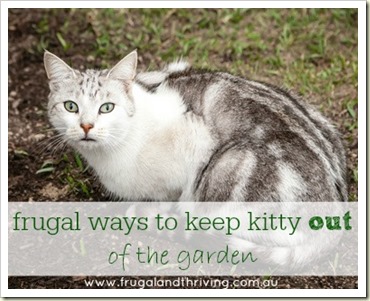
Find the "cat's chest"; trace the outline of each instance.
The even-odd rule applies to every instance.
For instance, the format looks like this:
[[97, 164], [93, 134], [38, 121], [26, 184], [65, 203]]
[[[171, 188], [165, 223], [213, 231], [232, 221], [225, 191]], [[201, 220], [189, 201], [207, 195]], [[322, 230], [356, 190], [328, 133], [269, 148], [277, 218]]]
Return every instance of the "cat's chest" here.
[[215, 143], [207, 128], [201, 123], [183, 118], [177, 123], [167, 128], [158, 129], [140, 140], [141, 144], [135, 144], [134, 140], [113, 154], [106, 152], [104, 156], [93, 156], [90, 152], [85, 157], [89, 164], [95, 171], [104, 187], [113, 194], [123, 199], [134, 201], [150, 200], [163, 201], [173, 201], [178, 199], [184, 191], [190, 191], [199, 167], [208, 160]]
[[173, 159], [162, 153], [156, 155], [154, 151], [151, 156], [146, 155], [145, 158], [138, 157], [137, 160], [125, 160], [119, 155], [115, 158], [105, 159], [104, 164], [98, 160], [91, 159], [87, 161], [95, 171], [104, 187], [110, 192], [119, 197], [124, 199], [133, 201], [148, 200], [155, 200], [168, 201], [177, 199], [181, 193], [181, 188], [183, 175], [180, 166], [177, 166]]

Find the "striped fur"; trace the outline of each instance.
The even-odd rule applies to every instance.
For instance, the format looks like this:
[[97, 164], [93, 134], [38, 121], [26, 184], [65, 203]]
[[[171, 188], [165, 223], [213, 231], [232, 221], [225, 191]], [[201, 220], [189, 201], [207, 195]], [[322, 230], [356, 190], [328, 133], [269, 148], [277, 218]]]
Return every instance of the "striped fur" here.
[[[107, 189], [119, 198], [136, 201], [140, 200], [221, 201], [347, 201], [346, 163], [345, 153], [338, 133], [329, 121], [295, 94], [269, 84], [245, 79], [222, 72], [211, 72], [193, 69], [184, 61], [173, 62], [161, 71], [138, 73], [134, 79], [136, 68], [136, 55], [120, 62], [110, 70], [80, 72], [71, 68], [58, 58], [47, 52], [45, 56], [45, 66], [50, 80], [49, 117], [56, 128], [62, 128], [68, 142], [83, 154]], [[97, 143], [79, 143], [82, 133], [79, 123], [95, 124], [90, 133]], [[81, 108], [80, 116], [71, 116], [60, 104], [67, 100], [74, 100]], [[116, 109], [110, 114], [97, 114], [98, 107], [107, 101], [116, 103]]]
[[[227, 208], [228, 202], [302, 202], [347, 201], [346, 161], [345, 152], [337, 131], [329, 121], [295, 94], [269, 84], [245, 79], [221, 72], [211, 72], [193, 69], [184, 61], [175, 62], [160, 71], [140, 73], [136, 75], [136, 52], [131, 53], [110, 70], [81, 72], [70, 67], [54, 55], [46, 51], [44, 58], [50, 89], [48, 110], [50, 121], [66, 142], [82, 154], [109, 193], [121, 199], [132, 201], [179, 201], [178, 208], [182, 210], [195, 202], [223, 202], [219, 209]], [[316, 247], [309, 238], [291, 246], [275, 235], [271, 235], [272, 246], [253, 237], [230, 237], [231, 246], [266, 255], [268, 262], [301, 266], [308, 263], [316, 257]], [[74, 101], [78, 106], [78, 112], [70, 113], [64, 107], [64, 101]], [[107, 114], [99, 114], [99, 108], [106, 103], [114, 103], [114, 110]], [[84, 123], [92, 126], [87, 134], [83, 129]]]
[[[347, 201], [346, 163], [344, 149], [337, 131], [323, 116], [294, 94], [269, 84], [247, 80], [225, 73], [196, 70], [189, 68], [168, 75], [160, 84], [172, 88], [180, 92], [188, 112], [201, 117], [217, 143], [209, 159], [199, 168], [194, 185], [194, 193], [197, 201], [205, 201], [209, 200], [224, 201]], [[145, 88], [152, 93], [160, 85], [146, 85], [138, 81]], [[290, 194], [282, 193], [285, 185]], [[297, 187], [292, 192], [292, 181]], [[281, 172], [287, 169], [291, 172]]]

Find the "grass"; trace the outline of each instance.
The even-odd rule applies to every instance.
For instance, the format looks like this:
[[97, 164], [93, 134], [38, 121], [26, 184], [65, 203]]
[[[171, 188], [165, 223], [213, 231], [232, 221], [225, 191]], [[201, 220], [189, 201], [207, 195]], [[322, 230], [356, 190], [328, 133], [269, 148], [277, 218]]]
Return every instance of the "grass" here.
[[[155, 69], [167, 62], [180, 57], [187, 57], [197, 67], [224, 70], [247, 77], [277, 84], [299, 92], [310, 102], [316, 104], [327, 116], [335, 121], [344, 134], [344, 138], [349, 146], [357, 142], [357, 72], [358, 68], [357, 51], [357, 9], [352, 9], [62, 9], [49, 9], [33, 27], [38, 41], [37, 46], [29, 51], [39, 56], [45, 48], [73, 62], [77, 55], [85, 57], [86, 67], [109, 67], [133, 49], [138, 49], [139, 57], [139, 69]], [[352, 184], [357, 184], [357, 177], [354, 172], [357, 168], [357, 150], [351, 150], [350, 168], [353, 172], [351, 178]], [[357, 195], [357, 188], [351, 190], [351, 199], [355, 199]]]
[[68, 184], [70, 192], [85, 197], [89, 198], [93, 192], [92, 186], [86, 174], [88, 167], [84, 165], [83, 161], [78, 153], [74, 152], [73, 154], [68, 153], [64, 153], [60, 159], [56, 160], [52, 159], [48, 159], [43, 162], [39, 170], [35, 171], [37, 175], [47, 175], [51, 173], [57, 172], [57, 177], [62, 184]]

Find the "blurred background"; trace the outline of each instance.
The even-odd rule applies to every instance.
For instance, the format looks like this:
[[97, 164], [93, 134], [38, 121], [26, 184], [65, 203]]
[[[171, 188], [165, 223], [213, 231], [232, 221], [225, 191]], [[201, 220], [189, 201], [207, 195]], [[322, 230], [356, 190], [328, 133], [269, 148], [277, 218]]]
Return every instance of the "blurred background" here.
[[350, 183], [350, 200], [357, 200], [357, 47], [357, 9], [10, 9], [9, 14], [9, 136], [9, 201], [94, 201], [108, 199], [80, 156], [69, 149], [52, 150], [49, 139], [53, 134], [47, 119], [46, 109], [48, 90], [47, 80], [42, 61], [44, 48], [53, 52], [77, 69], [96, 68], [106, 68], [113, 65], [132, 50], [137, 48], [139, 56], [138, 70], [154, 70], [179, 57], [187, 58], [195, 67], [224, 70], [236, 75], [272, 83], [301, 93], [308, 102], [315, 105], [336, 124], [343, 136], [348, 151], [348, 179]]

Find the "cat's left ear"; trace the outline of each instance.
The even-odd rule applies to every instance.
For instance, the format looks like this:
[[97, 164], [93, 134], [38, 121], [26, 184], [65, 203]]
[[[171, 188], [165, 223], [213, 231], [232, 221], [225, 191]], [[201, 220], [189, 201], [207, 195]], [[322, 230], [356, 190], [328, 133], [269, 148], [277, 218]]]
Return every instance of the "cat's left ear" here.
[[109, 72], [107, 76], [107, 78], [113, 78], [122, 80], [126, 82], [131, 82], [134, 78], [136, 74], [137, 60], [137, 51], [135, 50], [129, 54], [116, 64]]

